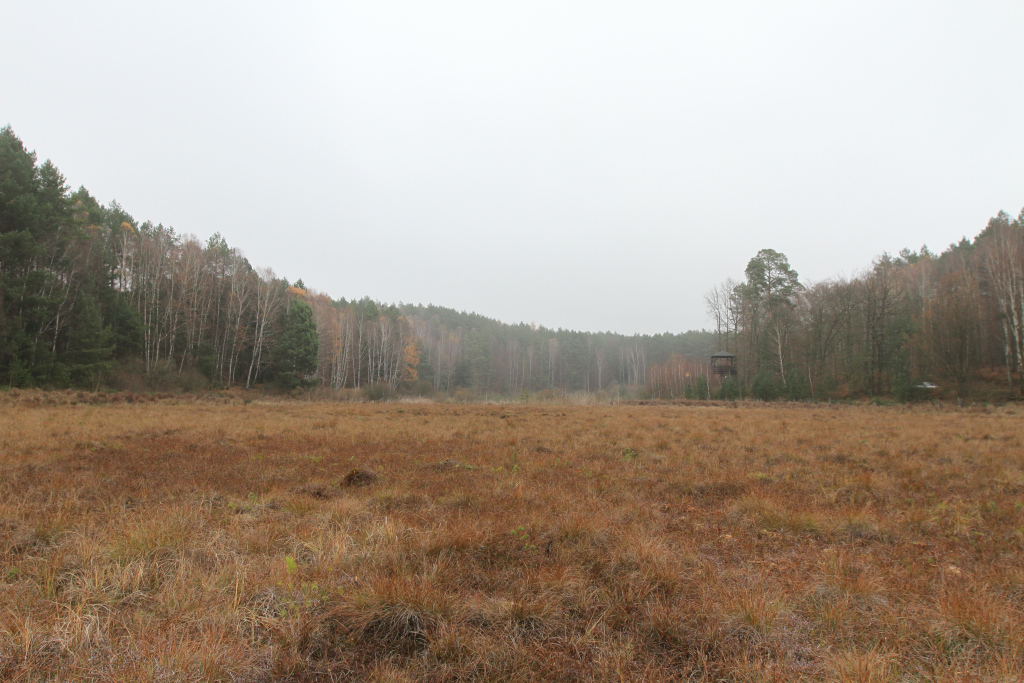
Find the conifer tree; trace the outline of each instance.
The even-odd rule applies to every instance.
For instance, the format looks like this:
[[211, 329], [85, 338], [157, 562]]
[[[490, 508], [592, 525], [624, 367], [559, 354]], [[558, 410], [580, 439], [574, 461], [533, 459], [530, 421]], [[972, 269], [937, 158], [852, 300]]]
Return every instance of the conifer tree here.
[[311, 374], [316, 370], [319, 350], [319, 340], [311, 306], [301, 299], [295, 298], [283, 315], [282, 328], [275, 350], [277, 384], [285, 388], [293, 388], [304, 384], [304, 376]]

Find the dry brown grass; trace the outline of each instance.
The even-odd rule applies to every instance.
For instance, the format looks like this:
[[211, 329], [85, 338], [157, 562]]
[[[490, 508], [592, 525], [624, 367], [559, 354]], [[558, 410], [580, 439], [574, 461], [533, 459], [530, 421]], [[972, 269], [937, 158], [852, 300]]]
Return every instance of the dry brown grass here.
[[794, 406], [577, 406], [279, 403], [240, 405], [162, 402], [103, 405], [43, 400], [0, 404], [0, 679], [16, 681], [470, 680], [997, 681], [1024, 680], [1024, 415], [1019, 408], [969, 409]]

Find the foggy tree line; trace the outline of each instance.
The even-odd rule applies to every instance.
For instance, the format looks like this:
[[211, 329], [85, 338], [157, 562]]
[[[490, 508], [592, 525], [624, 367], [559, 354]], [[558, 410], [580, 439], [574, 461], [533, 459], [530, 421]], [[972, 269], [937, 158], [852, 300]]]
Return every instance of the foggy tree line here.
[[[380, 386], [426, 393], [464, 389], [483, 394], [518, 395], [525, 392], [612, 391], [651, 396], [798, 398], [911, 393], [924, 380], [941, 381], [965, 397], [977, 381], [1000, 382], [1013, 395], [1021, 394], [1024, 369], [1024, 217], [999, 213], [973, 241], [965, 239], [938, 254], [923, 249], [881, 256], [857, 276], [802, 283], [784, 254], [764, 249], [751, 259], [741, 280], [726, 280], [704, 296], [713, 331], [631, 336], [507, 324], [483, 316], [435, 306], [337, 300], [278, 277], [268, 268], [255, 268], [217, 233], [205, 242], [157, 224], [138, 222], [114, 202], [103, 206], [83, 188], [72, 192], [54, 164], [37, 160], [8, 127], [0, 130], [0, 384], [7, 386], [115, 386], [122, 376], [137, 376], [187, 386], [320, 386], [338, 389]], [[711, 374], [707, 357], [720, 348], [737, 354], [737, 375], [722, 381]]]
[[377, 384], [396, 389], [404, 382], [408, 384], [415, 381], [418, 362], [418, 349], [412, 327], [395, 306], [382, 306], [368, 299], [355, 302], [334, 301], [324, 294], [312, 292], [309, 298], [319, 339], [319, 355], [315, 377], [321, 385], [337, 389], [349, 387], [356, 388]]
[[513, 325], [437, 307], [383, 305], [368, 299], [350, 302], [307, 290], [300, 281], [293, 286], [267, 268], [256, 268], [217, 233], [204, 242], [159, 224], [138, 222], [115, 202], [103, 206], [84, 187], [72, 192], [52, 162], [39, 163], [8, 127], [0, 131], [0, 380], [6, 386], [113, 386], [126, 376], [140, 375], [151, 385], [247, 387], [270, 382], [287, 387], [316, 384], [337, 389], [380, 385], [446, 392], [461, 388], [503, 394], [547, 389], [597, 391], [621, 384], [643, 385], [648, 363], [675, 353], [705, 354], [710, 348], [710, 336], [703, 333], [641, 337], [583, 333]]
[[503, 395], [542, 391], [608, 391], [629, 387], [631, 392], [646, 385], [649, 366], [677, 355], [704, 357], [713, 352], [714, 334], [702, 331], [692, 331], [679, 334], [637, 335], [629, 336], [610, 332], [596, 333], [547, 328], [523, 323], [511, 325], [476, 314], [462, 313], [439, 306], [401, 305], [401, 312], [410, 323], [416, 335], [419, 351], [417, 374], [420, 385], [434, 391], [450, 391], [460, 388]]
[[511, 324], [435, 306], [386, 305], [367, 299], [349, 302], [306, 290], [300, 280], [294, 287], [267, 268], [256, 268], [217, 233], [204, 242], [159, 224], [138, 222], [114, 201], [104, 207], [84, 187], [72, 192], [55, 166], [47, 160], [40, 165], [8, 126], [0, 132], [0, 379], [5, 386], [109, 386], [127, 373], [182, 386], [251, 386], [272, 381], [288, 387], [315, 383], [336, 389], [381, 385], [447, 392], [461, 388], [507, 395], [533, 391], [594, 391], [645, 384], [649, 365], [677, 354], [706, 356], [714, 342], [705, 332], [632, 337], [609, 333], [587, 333]]
[[902, 250], [898, 256], [883, 255], [857, 276], [802, 283], [784, 255], [769, 249], [760, 251], [748, 264], [743, 281], [729, 279], [704, 294], [706, 307], [720, 347], [737, 354], [738, 374], [735, 382], [725, 382], [724, 390], [731, 394], [749, 393], [761, 397], [823, 398], [840, 395], [912, 394], [925, 381], [941, 383], [962, 397], [971, 394], [971, 384], [1000, 382], [1008, 394], [1020, 395], [1024, 362], [1024, 211], [1015, 219], [1002, 211], [972, 240], [964, 239], [936, 255], [923, 246], [920, 251]]
[[723, 397], [731, 397], [728, 384], [723, 392], [721, 387], [712, 387], [710, 361], [707, 357], [699, 358], [674, 355], [665, 362], [652, 365], [649, 369], [644, 393], [652, 398], [669, 399], [682, 397], [692, 399], [709, 399], [714, 397], [713, 393]]

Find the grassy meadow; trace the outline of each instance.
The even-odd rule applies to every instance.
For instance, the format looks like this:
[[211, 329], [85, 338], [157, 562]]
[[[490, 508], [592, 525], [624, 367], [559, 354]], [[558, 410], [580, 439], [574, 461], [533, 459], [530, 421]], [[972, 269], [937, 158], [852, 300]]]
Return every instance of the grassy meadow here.
[[1024, 681], [1024, 408], [836, 406], [796, 404], [618, 405], [254, 402], [175, 399], [93, 405], [86, 394], [57, 405], [46, 394], [0, 397], [0, 680], [9, 681], [897, 681]]

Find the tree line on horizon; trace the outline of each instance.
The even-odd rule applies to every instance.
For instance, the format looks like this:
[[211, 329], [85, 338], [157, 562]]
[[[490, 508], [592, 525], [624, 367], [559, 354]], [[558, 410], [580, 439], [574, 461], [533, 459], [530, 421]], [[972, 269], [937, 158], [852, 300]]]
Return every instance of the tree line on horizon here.
[[648, 365], [675, 354], [709, 354], [714, 339], [706, 331], [647, 336], [567, 331], [506, 324], [481, 316], [435, 306], [381, 304], [368, 298], [356, 301], [337, 300], [276, 276], [271, 269], [255, 267], [217, 233], [204, 242], [160, 224], [137, 221], [115, 202], [103, 206], [83, 187], [73, 192], [51, 161], [40, 163], [8, 126], [0, 130], [0, 385], [11, 387], [123, 386], [196, 388], [271, 385], [287, 388], [317, 385], [338, 389], [374, 387], [423, 393], [464, 391], [497, 394], [539, 391], [599, 390], [645, 384]]
[[1015, 218], [1002, 211], [972, 240], [965, 238], [936, 255], [923, 246], [919, 251], [904, 249], [896, 256], [883, 254], [858, 276], [802, 283], [785, 255], [770, 249], [763, 249], [747, 263], [744, 281], [728, 279], [704, 294], [706, 309], [721, 347], [736, 354], [737, 377], [726, 377], [718, 391], [731, 395], [751, 395], [758, 398], [824, 398], [849, 395], [896, 395], [902, 398], [928, 394], [928, 384], [943, 383], [960, 398], [969, 396], [975, 383], [1004, 387], [1006, 396], [1020, 396], [1024, 366], [1024, 210]]
[[[749, 262], [743, 283], [727, 280], [704, 297], [714, 329], [655, 335], [592, 333], [508, 323], [439, 306], [339, 300], [276, 276], [271, 269], [255, 267], [217, 233], [204, 242], [159, 224], [137, 221], [115, 202], [103, 206], [83, 187], [73, 192], [51, 161], [40, 163], [8, 126], [0, 130], [0, 386], [162, 388], [277, 386], [284, 389], [316, 385], [336, 390], [361, 389], [370, 397], [402, 392], [516, 396], [538, 392], [599, 392], [640, 397], [804, 398], [900, 392], [922, 377], [951, 378], [964, 395], [977, 374], [1003, 367], [1011, 391], [1019, 383], [1024, 360], [1024, 239], [1024, 221], [1000, 213], [974, 242], [965, 240], [937, 256], [925, 250], [880, 257], [866, 273], [854, 278], [802, 284], [783, 254], [764, 249]], [[719, 348], [737, 353], [737, 374], [721, 382], [709, 372], [708, 357]]]

